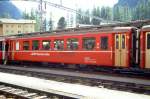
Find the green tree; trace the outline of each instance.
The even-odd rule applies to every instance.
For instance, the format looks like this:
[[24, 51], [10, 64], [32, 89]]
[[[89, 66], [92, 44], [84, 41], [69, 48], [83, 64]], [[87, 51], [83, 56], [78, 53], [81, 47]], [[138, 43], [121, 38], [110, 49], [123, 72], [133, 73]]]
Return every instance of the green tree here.
[[76, 15], [76, 23], [79, 24], [83, 24], [83, 16], [80, 14], [83, 14], [83, 11], [80, 9], [78, 9]]
[[52, 31], [53, 29], [53, 23], [52, 18], [50, 18], [49, 22], [48, 26], [49, 24], [49, 31]]
[[58, 22], [57, 24], [57, 28], [60, 29], [64, 29], [66, 26], [66, 22], [64, 17], [61, 17]]
[[114, 14], [113, 12], [114, 16], [113, 14], [113, 20], [116, 21], [121, 21], [120, 13], [119, 6], [116, 7], [115, 6], [113, 10]]
[[125, 21], [131, 21], [132, 19], [132, 15], [131, 10], [128, 6], [124, 6], [123, 9], [124, 15], [123, 13], [124, 18], [122, 19]]
[[[97, 8], [93, 8], [92, 12], [92, 16], [95, 16], [100, 18], [100, 10], [98, 6]], [[91, 23], [94, 25], [100, 25], [101, 20], [94, 18], [92, 18]]]
[[89, 10], [87, 10], [84, 12], [86, 16], [83, 17], [84, 22], [82, 23], [86, 24], [90, 24], [90, 14]]
[[36, 18], [36, 13], [32, 8], [30, 14], [30, 19], [33, 20], [37, 19]]
[[32, 9], [30, 13], [27, 13], [25, 10], [22, 15], [23, 19], [35, 20], [36, 22], [35, 27], [35, 31], [40, 31], [40, 17], [38, 15], [38, 11], [36, 11]]
[[23, 19], [30, 19], [30, 17], [29, 12], [28, 14], [25, 10], [22, 14]]
[[105, 19], [106, 20], [112, 20], [112, 9], [109, 7], [102, 7], [101, 10], [100, 14], [101, 18]]
[[145, 0], [147, 1], [143, 0], [140, 0], [137, 5], [135, 11], [134, 9], [134, 13], [133, 20], [140, 20], [149, 19], [150, 17], [149, 13], [150, 13], [149, 9], [150, 7], [149, 8], [150, 0]]

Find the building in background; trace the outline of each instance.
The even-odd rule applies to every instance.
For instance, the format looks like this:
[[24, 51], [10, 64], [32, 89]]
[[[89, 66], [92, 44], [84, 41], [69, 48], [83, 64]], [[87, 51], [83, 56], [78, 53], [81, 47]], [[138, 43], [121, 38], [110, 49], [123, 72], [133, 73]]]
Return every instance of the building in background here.
[[0, 35], [10, 35], [15, 34], [26, 33], [35, 32], [35, 25], [36, 21], [34, 20], [23, 20], [9, 19], [0, 19]]

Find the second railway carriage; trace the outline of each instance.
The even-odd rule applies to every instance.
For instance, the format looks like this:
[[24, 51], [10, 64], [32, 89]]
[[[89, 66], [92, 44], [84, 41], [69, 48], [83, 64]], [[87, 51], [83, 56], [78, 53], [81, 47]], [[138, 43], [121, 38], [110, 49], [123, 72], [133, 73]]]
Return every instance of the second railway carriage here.
[[144, 26], [141, 30], [140, 39], [140, 48], [141, 46], [140, 51], [140, 56], [141, 54], [140, 58], [141, 56], [140, 60], [140, 64], [141, 68], [150, 69], [150, 25], [146, 25], [148, 26]]
[[32, 36], [34, 37], [29, 36], [9, 38], [8, 42], [9, 46], [9, 50], [8, 59], [10, 61], [18, 61], [39, 62], [45, 62], [56, 63], [77, 64], [82, 64], [94, 66], [118, 67], [127, 68], [133, 64], [139, 64], [136, 61], [138, 57], [136, 53], [136, 42], [137, 29], [133, 27], [114, 27], [116, 28], [100, 29], [85, 31], [70, 31], [66, 34], [65, 31], [61, 33], [54, 33], [42, 36]]

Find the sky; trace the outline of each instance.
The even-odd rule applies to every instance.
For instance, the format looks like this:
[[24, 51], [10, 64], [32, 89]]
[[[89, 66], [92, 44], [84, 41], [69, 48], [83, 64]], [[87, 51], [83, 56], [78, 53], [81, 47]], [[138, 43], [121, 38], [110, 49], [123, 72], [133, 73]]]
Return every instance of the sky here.
[[[62, 5], [68, 7], [73, 8], [77, 8], [75, 7], [85, 9], [90, 9], [94, 7], [92, 6], [101, 6], [99, 7], [105, 6], [114, 7], [112, 6], [118, 2], [118, 0], [47, 0], [45, 1], [49, 1], [53, 3], [60, 4], [61, 4], [62, 1]], [[19, 6], [19, 9], [20, 7], [23, 11], [26, 7], [26, 9], [29, 9], [33, 7], [33, 8], [37, 6], [35, 2], [34, 3], [32, 2], [27, 1], [23, 0], [11, 0], [15, 5]], [[34, 0], [36, 1], [38, 0]]]
[[[53, 3], [58, 4], [62, 4], [63, 6], [68, 7], [73, 9], [77, 9], [80, 8], [84, 10], [89, 9], [91, 10], [94, 6], [95, 7], [99, 6], [100, 7], [105, 6], [114, 7], [112, 6], [118, 2], [118, 0], [45, 0], [50, 2]], [[50, 6], [47, 5], [46, 10], [46, 18], [49, 18], [51, 14], [53, 21], [54, 19], [54, 23], [56, 24], [60, 17], [64, 16], [65, 18], [71, 16], [69, 15], [74, 15], [74, 13], [69, 12], [62, 10], [61, 9]], [[38, 7], [38, 3], [34, 2], [19, 0], [11, 0], [11, 2], [23, 11], [27, 10], [25, 11], [30, 12], [31, 9], [34, 8], [32, 9], [37, 9]]]

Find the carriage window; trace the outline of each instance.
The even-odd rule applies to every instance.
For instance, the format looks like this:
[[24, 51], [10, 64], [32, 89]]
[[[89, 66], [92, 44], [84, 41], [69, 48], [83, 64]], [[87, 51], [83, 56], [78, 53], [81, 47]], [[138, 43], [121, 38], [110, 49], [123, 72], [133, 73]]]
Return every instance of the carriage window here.
[[29, 50], [29, 41], [24, 41], [23, 44], [23, 50]]
[[93, 50], [95, 46], [95, 38], [93, 37], [91, 38], [83, 38], [83, 48], [87, 50]]
[[48, 40], [43, 40], [42, 43], [42, 49], [45, 50], [49, 50], [50, 48], [50, 41]]
[[116, 35], [116, 49], [119, 49], [119, 37], [120, 36]]
[[2, 49], [2, 41], [0, 41], [0, 52]]
[[147, 34], [147, 49], [150, 49], [150, 34]]
[[78, 48], [78, 43], [79, 45], [78, 39], [74, 38], [70, 38], [72, 39], [68, 39], [67, 42], [67, 49], [70, 50], [77, 50]]
[[125, 35], [122, 35], [122, 49], [125, 49]]
[[107, 50], [108, 48], [108, 37], [101, 37], [100, 48], [103, 50]]
[[17, 41], [16, 44], [16, 50], [19, 50], [19, 41]]
[[32, 50], [39, 50], [39, 41], [37, 40], [33, 40], [32, 43]]
[[64, 48], [64, 41], [62, 40], [55, 40], [54, 43], [54, 50], [63, 50]]

